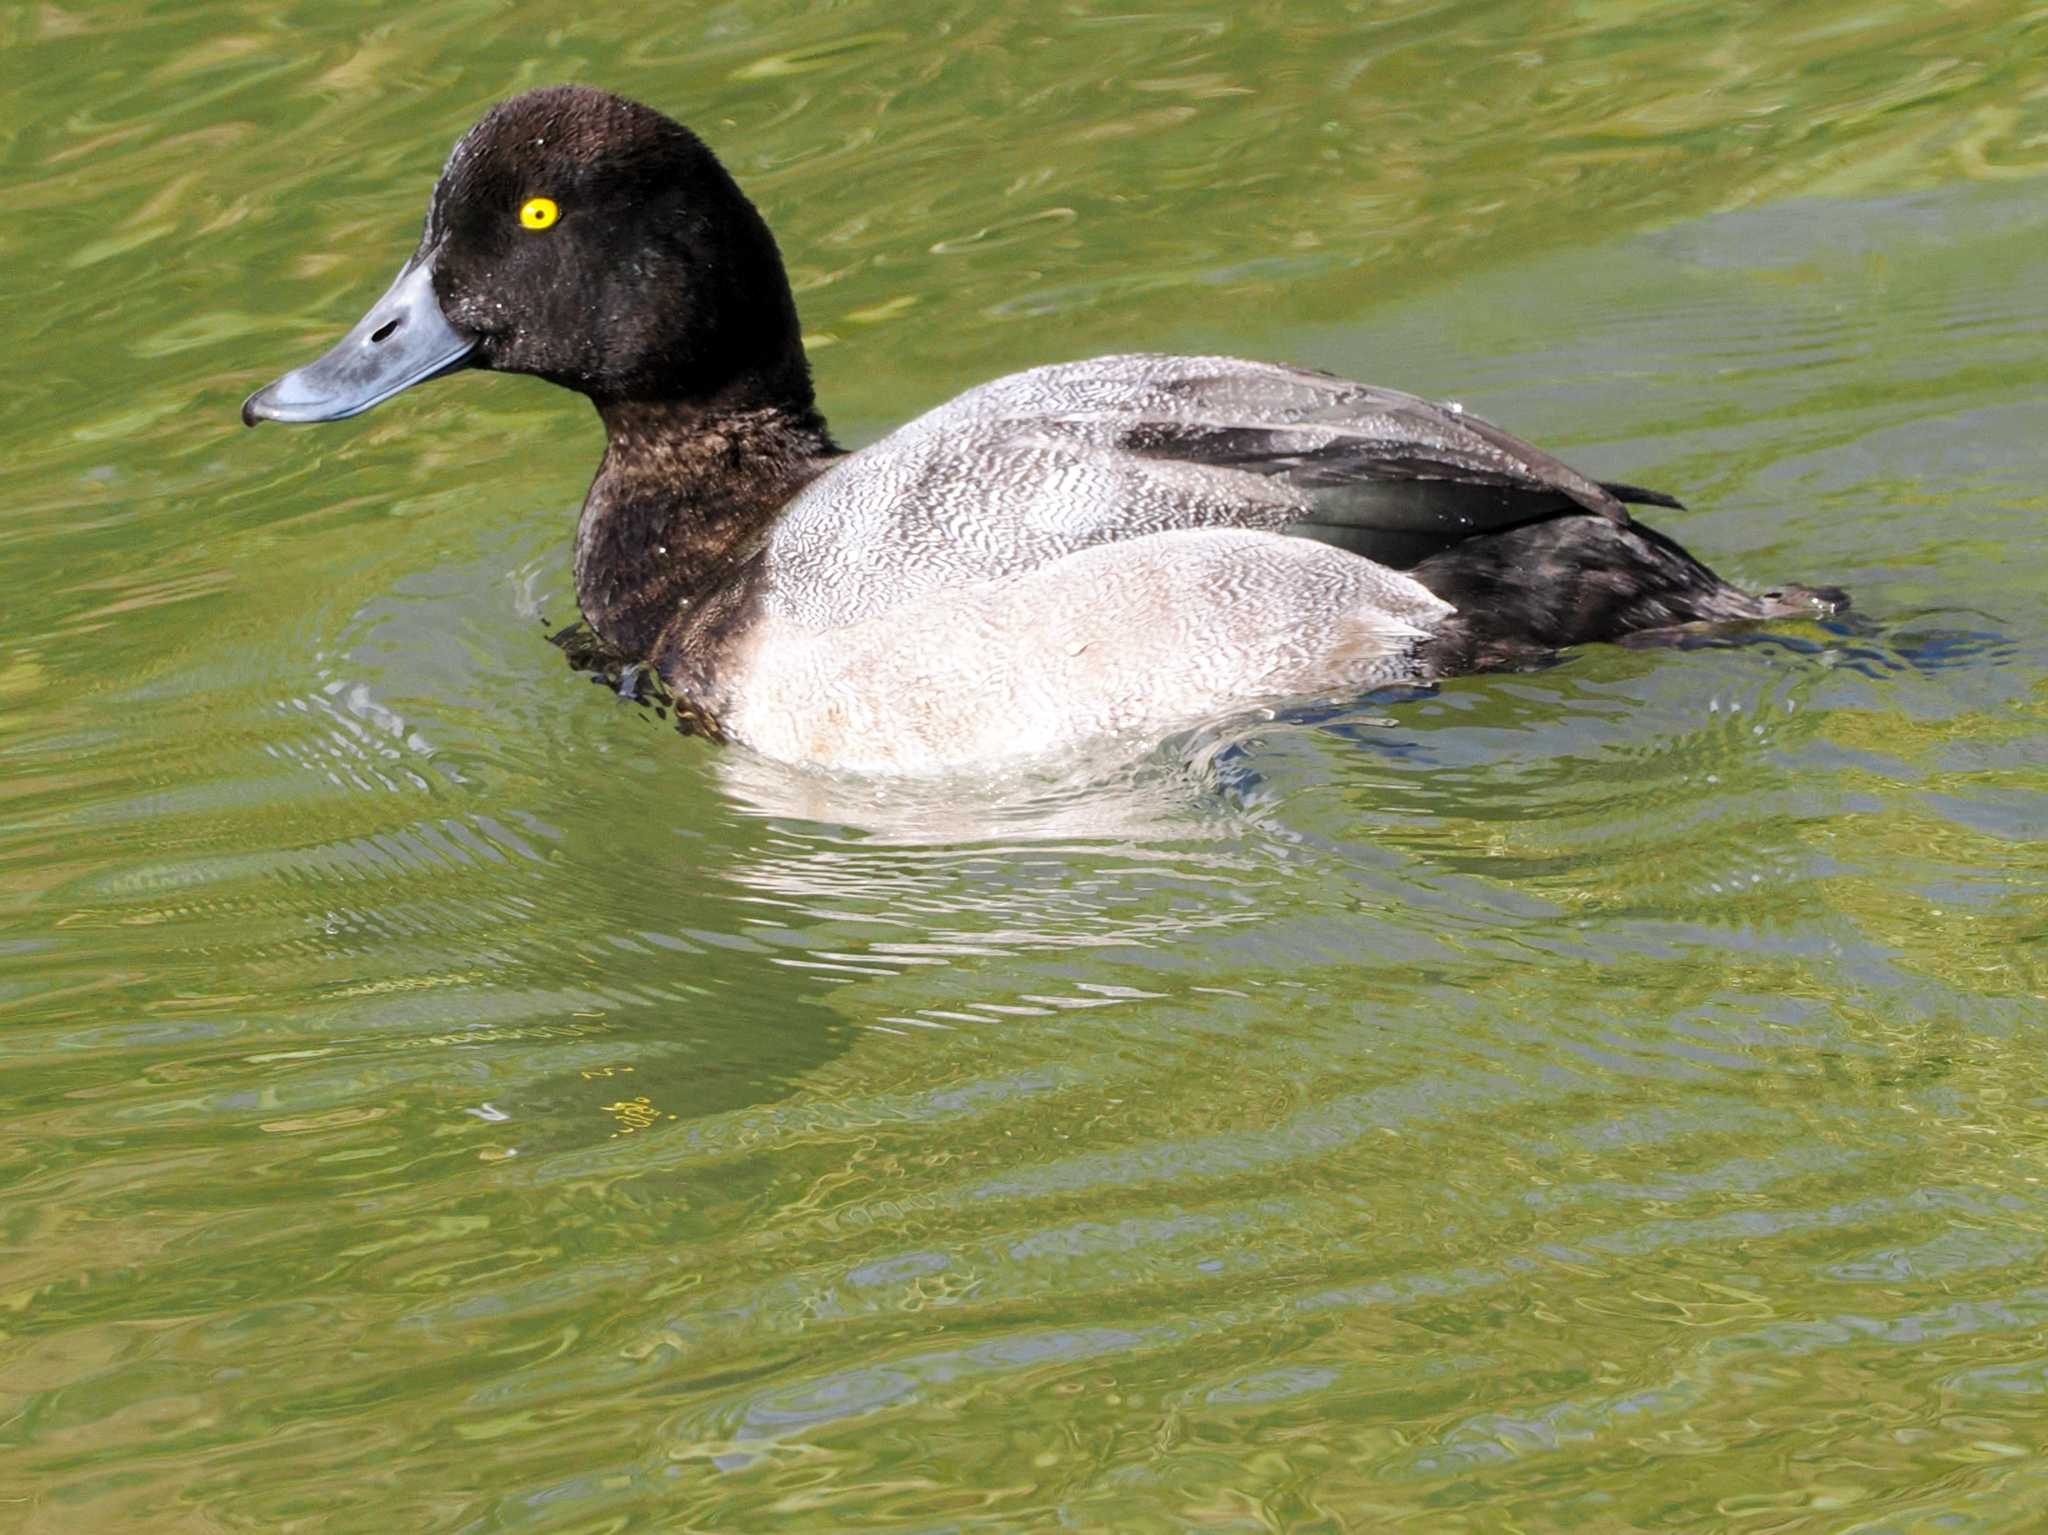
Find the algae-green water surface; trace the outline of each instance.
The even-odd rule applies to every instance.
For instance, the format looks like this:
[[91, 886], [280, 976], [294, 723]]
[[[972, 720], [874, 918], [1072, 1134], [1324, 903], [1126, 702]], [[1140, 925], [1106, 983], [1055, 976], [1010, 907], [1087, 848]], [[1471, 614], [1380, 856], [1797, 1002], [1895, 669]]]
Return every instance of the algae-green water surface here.
[[[0, 9], [0, 463], [0, 1529], [28, 1532], [845, 1530], [2028, 1531], [2048, 1521], [2048, 45], [2048, 22], [2021, 3], [940, 4], [69, 3]], [[1000, 371], [1109, 349], [1201, 349], [1289, 359], [1461, 401], [1591, 470], [1682, 495], [1657, 521], [1734, 579], [1840, 582], [1855, 614], [1692, 650], [1588, 649], [1553, 669], [1210, 732], [1098, 781], [952, 801], [785, 775], [674, 730], [565, 669], [542, 624], [569, 620], [568, 532], [601, 439], [586, 405], [530, 379], [465, 374], [325, 429], [242, 431], [241, 395], [341, 334], [407, 254], [447, 145], [494, 98], [555, 80], [587, 80], [655, 102], [705, 133], [770, 217], [789, 257], [827, 411], [853, 442]]]

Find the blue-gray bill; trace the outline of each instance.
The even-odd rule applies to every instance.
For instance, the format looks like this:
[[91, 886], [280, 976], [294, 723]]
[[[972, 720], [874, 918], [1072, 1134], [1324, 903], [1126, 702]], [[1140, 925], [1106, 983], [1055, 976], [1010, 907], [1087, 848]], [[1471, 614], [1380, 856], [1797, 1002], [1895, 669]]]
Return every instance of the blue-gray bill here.
[[245, 425], [253, 426], [263, 419], [298, 423], [340, 420], [365, 411], [409, 387], [467, 365], [478, 339], [453, 327], [443, 314], [434, 291], [431, 252], [411, 260], [386, 292], [338, 344], [321, 357], [259, 389], [244, 402], [241, 413]]

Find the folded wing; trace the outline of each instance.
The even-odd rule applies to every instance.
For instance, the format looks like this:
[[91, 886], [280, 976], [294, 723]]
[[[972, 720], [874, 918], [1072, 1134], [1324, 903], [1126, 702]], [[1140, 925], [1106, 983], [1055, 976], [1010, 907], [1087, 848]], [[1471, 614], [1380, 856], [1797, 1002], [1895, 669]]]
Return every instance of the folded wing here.
[[972, 389], [837, 465], [794, 502], [775, 538], [777, 559], [860, 567], [835, 570], [829, 612], [805, 614], [814, 622], [837, 622], [929, 589], [1020, 573], [1073, 550], [1176, 528], [1235, 527], [1316, 539], [1385, 565], [1406, 569], [1471, 537], [1569, 513], [1630, 525], [1622, 501], [1674, 502], [1634, 486], [1600, 484], [1461, 408], [1308, 370], [1224, 358], [1132, 354], [1032, 369]]

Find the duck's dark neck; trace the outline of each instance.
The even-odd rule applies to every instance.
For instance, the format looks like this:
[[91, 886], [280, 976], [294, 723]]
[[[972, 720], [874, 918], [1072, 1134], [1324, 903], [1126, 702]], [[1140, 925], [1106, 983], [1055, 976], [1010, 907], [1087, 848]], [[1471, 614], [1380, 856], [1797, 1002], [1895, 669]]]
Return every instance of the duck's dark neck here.
[[630, 658], [647, 659], [665, 630], [680, 623], [686, 628], [724, 598], [784, 503], [837, 453], [820, 416], [805, 395], [786, 403], [600, 402], [598, 408], [608, 435], [607, 449], [582, 511], [576, 536], [574, 570], [578, 602], [584, 617], [609, 647]]

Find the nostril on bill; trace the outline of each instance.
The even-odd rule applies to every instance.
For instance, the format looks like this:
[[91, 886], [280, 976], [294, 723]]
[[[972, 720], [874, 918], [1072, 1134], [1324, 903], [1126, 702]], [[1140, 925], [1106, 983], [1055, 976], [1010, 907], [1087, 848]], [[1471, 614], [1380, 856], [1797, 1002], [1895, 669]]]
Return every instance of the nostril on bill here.
[[369, 338], [371, 344], [380, 343], [386, 340], [402, 325], [404, 317], [401, 315], [390, 320], [375, 330]]

